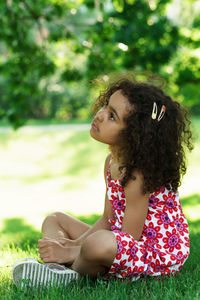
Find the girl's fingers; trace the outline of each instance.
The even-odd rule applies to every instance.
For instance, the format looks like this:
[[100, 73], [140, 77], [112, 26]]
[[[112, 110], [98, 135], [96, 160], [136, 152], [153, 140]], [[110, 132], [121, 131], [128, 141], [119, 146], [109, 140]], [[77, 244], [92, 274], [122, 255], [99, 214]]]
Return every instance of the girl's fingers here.
[[40, 240], [38, 240], [38, 246], [40, 247], [44, 247], [46, 245], [46, 241]]
[[38, 243], [38, 247], [41, 248], [46, 247], [51, 244], [51, 240], [39, 240]]
[[44, 250], [42, 251], [40, 250], [38, 251], [40, 255], [43, 255], [47, 253], [48, 252]]

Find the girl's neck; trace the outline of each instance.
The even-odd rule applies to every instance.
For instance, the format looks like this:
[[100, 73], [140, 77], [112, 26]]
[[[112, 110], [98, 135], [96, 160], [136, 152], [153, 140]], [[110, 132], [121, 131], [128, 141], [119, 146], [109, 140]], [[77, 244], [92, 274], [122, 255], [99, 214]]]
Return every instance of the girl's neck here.
[[118, 157], [115, 155], [114, 156], [112, 152], [111, 155], [111, 157], [112, 163], [120, 166], [121, 164]]
[[120, 165], [118, 166], [122, 165], [122, 161], [119, 156], [119, 150], [117, 146], [109, 145], [109, 150], [111, 154], [111, 158], [114, 163]]
[[120, 181], [125, 174], [125, 168], [120, 169], [122, 168], [119, 167], [123, 165], [119, 161], [116, 156], [113, 156], [112, 152], [111, 155], [111, 178], [115, 180], [116, 180], [120, 179]]

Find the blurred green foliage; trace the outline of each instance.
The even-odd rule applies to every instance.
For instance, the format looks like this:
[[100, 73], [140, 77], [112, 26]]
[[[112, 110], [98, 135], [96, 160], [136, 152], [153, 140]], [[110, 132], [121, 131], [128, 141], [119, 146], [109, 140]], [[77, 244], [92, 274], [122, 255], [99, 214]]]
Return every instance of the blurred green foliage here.
[[138, 72], [149, 71], [164, 78], [166, 83], [166, 91], [187, 106], [193, 114], [200, 114], [200, 89], [198, 88], [200, 80], [200, 34], [199, 30], [200, 22], [200, 6], [197, 0], [184, 0], [180, 2], [169, 0], [68, 0], [6, 0], [0, 2], [0, 119], [7, 120], [16, 128], [22, 125], [29, 119], [47, 119], [66, 120], [70, 118], [88, 118], [90, 114], [89, 107], [96, 97], [99, 89], [90, 84], [90, 81], [96, 78], [102, 78], [105, 82], [113, 72]]

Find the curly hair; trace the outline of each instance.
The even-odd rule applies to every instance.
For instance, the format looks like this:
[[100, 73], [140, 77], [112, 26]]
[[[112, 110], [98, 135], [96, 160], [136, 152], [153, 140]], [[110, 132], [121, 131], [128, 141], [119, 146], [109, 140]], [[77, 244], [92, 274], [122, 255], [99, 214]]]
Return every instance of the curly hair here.
[[[190, 128], [190, 122], [187, 110], [181, 106], [178, 102], [172, 100], [172, 98], [164, 93], [160, 88], [153, 85], [141, 82], [133, 82], [127, 79], [120, 79], [112, 84], [100, 94], [95, 104], [96, 111], [101, 107], [105, 105], [110, 96], [117, 90], [121, 90], [122, 94], [126, 97], [133, 108], [125, 117], [124, 121], [126, 126], [119, 134], [119, 147], [109, 146], [112, 153], [114, 153], [121, 163], [119, 170], [125, 169], [126, 171], [121, 183], [125, 187], [130, 178], [137, 179], [132, 174], [136, 170], [141, 172], [144, 180], [143, 187], [144, 192], [152, 192], [158, 190], [163, 186], [167, 186], [175, 192], [180, 185], [182, 177], [186, 172], [186, 155], [185, 157], [186, 148], [191, 151], [193, 149], [192, 140], [192, 134]], [[151, 118], [154, 101], [158, 108], [158, 115], [163, 105], [165, 105], [166, 111], [164, 116], [161, 121]]]

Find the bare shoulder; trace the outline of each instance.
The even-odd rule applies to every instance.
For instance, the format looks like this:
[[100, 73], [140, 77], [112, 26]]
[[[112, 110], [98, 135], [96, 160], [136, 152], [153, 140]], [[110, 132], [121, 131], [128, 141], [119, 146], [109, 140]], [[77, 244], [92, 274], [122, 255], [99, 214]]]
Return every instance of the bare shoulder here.
[[144, 194], [143, 189], [143, 185], [144, 179], [143, 181], [143, 176], [140, 172], [136, 171], [135, 170], [133, 174], [136, 179], [135, 180], [131, 179], [128, 182], [125, 188], [125, 193], [132, 196], [131, 199], [133, 199], [133, 201], [139, 199], [137, 200], [144, 198], [142, 199], [147, 199], [149, 193]]
[[105, 160], [104, 169], [104, 176], [106, 182], [106, 178], [108, 166], [111, 159], [111, 153], [109, 153], [106, 158]]

